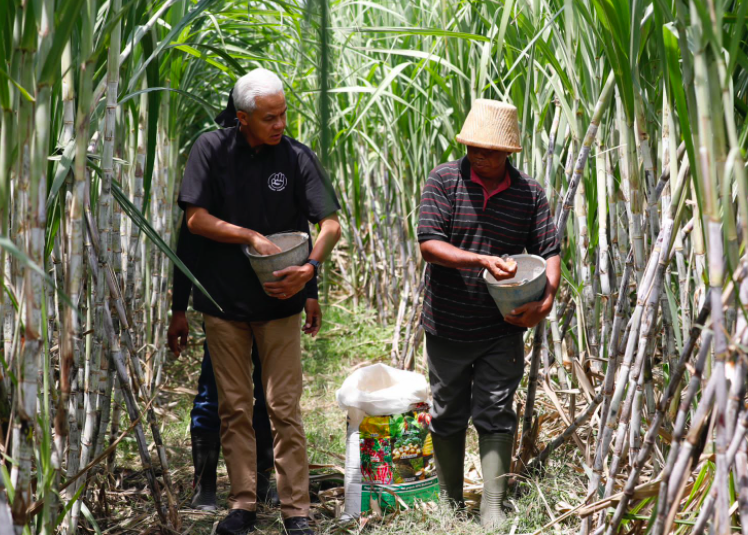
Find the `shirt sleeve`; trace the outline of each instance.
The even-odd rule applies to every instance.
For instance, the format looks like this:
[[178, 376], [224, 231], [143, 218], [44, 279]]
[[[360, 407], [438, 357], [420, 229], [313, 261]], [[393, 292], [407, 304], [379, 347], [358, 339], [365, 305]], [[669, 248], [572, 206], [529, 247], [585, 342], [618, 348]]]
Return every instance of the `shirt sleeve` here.
[[305, 285], [306, 299], [319, 299], [319, 295], [318, 286], [317, 276], [315, 276]]
[[537, 191], [533, 225], [528, 237], [528, 241], [526, 244], [526, 250], [530, 253], [547, 259], [560, 254], [560, 244], [556, 225], [551, 214], [548, 202], [544, 191], [540, 186], [536, 184]]
[[[187, 227], [186, 220], [183, 216], [178, 238], [176, 254], [188, 269], [194, 274], [197, 265], [197, 261], [200, 256], [202, 248], [202, 238], [191, 233]], [[192, 289], [192, 283], [188, 277], [175, 265], [173, 267], [173, 280], [172, 311], [186, 311], [188, 306], [190, 294]]]
[[298, 161], [300, 175], [302, 208], [308, 220], [314, 224], [331, 215], [341, 209], [330, 179], [315, 155], [311, 150], [303, 150], [299, 152]]
[[204, 208], [210, 211], [212, 197], [211, 192], [210, 175], [210, 166], [211, 154], [210, 147], [204, 134], [197, 139], [190, 152], [185, 168], [181, 187], [178, 199], [179, 206], [185, 211], [188, 204]]
[[449, 242], [449, 238], [453, 214], [453, 205], [446, 192], [439, 176], [432, 172], [428, 178], [422, 193], [417, 233], [419, 243], [431, 240], [437, 240]]

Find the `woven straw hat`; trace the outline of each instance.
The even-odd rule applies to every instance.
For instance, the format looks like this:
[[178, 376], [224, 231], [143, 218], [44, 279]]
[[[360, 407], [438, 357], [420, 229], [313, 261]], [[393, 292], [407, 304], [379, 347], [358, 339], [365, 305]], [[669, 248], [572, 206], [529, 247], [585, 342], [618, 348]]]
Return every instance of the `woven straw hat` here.
[[460, 133], [455, 139], [459, 142], [466, 145], [509, 152], [518, 152], [522, 150], [520, 143], [520, 132], [518, 122], [517, 109], [512, 105], [495, 100], [483, 99], [478, 99], [474, 102]]

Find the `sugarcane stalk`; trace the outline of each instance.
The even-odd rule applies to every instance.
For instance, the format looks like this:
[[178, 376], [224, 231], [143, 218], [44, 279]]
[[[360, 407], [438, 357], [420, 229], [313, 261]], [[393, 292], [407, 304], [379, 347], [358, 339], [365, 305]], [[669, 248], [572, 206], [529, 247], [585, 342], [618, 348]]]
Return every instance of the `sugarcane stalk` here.
[[607, 177], [605, 165], [605, 158], [603, 154], [604, 145], [600, 142], [596, 159], [596, 179], [598, 204], [597, 209], [599, 252], [599, 262], [597, 268], [599, 276], [603, 310], [603, 333], [602, 340], [608, 341], [613, 316], [612, 312], [611, 289], [609, 258], [608, 229], [608, 206]]
[[545, 329], [545, 320], [543, 319], [535, 328], [534, 333], [529, 375], [528, 380], [527, 393], [524, 411], [523, 420], [522, 433], [520, 443], [520, 453], [519, 457], [523, 459], [523, 453], [528, 450], [532, 451], [535, 445], [531, 443], [531, 433], [535, 400], [537, 389], [537, 384], [542, 342], [542, 334]]
[[[16, 533], [21, 533], [26, 522], [25, 507], [32, 501], [31, 474], [34, 445], [34, 428], [37, 410], [38, 372], [42, 347], [41, 334], [41, 312], [43, 289], [40, 276], [24, 270], [21, 294], [25, 295], [23, 306], [19, 306], [19, 318], [23, 317], [24, 336], [20, 358], [14, 359], [13, 366], [17, 381], [15, 406], [12, 431], [12, 451], [15, 461], [11, 474], [15, 495], [12, 505], [13, 523]], [[39, 165], [33, 161], [36, 155], [39, 141], [35, 134], [33, 123], [36, 112], [36, 102], [20, 101], [18, 116], [18, 160], [17, 176], [19, 187], [19, 221], [23, 236], [17, 238], [20, 246], [27, 249], [35, 260], [44, 256], [40, 253], [38, 212], [34, 203], [38, 201]], [[28, 4], [23, 7], [23, 26], [21, 38], [16, 47], [16, 53], [20, 53], [23, 62], [32, 62], [37, 52], [36, 14], [33, 6]], [[26, 87], [36, 87], [34, 70], [22, 69], [21, 83]], [[42, 110], [49, 110], [42, 102]]]
[[[748, 429], [748, 411], [742, 410], [729, 446], [725, 455], [725, 462], [729, 471], [736, 459], [736, 455], [741, 446], [745, 443], [745, 436]], [[706, 498], [701, 506], [697, 520], [693, 530], [694, 535], [698, 535], [703, 532], [709, 519], [712, 515], [714, 507], [719, 495], [720, 491], [716, 485], [712, 485]]]
[[[139, 420], [139, 413], [135, 396], [130, 386], [130, 381], [125, 362], [125, 358], [122, 354], [109, 307], [105, 307], [103, 324], [110, 344], [112, 357], [118, 377], [119, 383], [131, 422], [138, 422], [135, 428], [136, 439], [141, 460], [155, 504], [158, 515], [165, 526], [174, 525], [170, 522], [177, 518], [174, 514], [167, 518], [161, 504], [161, 490], [152, 465], [144, 432]], [[94, 245], [91, 249], [91, 255], [89, 259], [89, 265], [94, 281], [98, 283], [97, 279], [107, 277], [109, 270], [104, 273], [98, 271], [98, 262], [96, 257], [99, 251], [96, 245], [98, 237], [95, 233], [91, 231], [91, 240]], [[150, 404], [147, 411], [148, 415], [152, 409]]]
[[[692, 354], [700, 334], [700, 328], [706, 320], [710, 308], [705, 307], [697, 319], [697, 323], [685, 345], [678, 362], [674, 368], [668, 387], [658, 403], [657, 410], [644, 439], [644, 446], [639, 452], [635, 460], [621, 499], [614, 515], [608, 527], [608, 534], [615, 534], [622, 519], [633, 496], [641, 472], [654, 447], [655, 440], [664, 421], [666, 412], [670, 402], [677, 391], [686, 370], [686, 365]], [[696, 368], [700, 373], [707, 355], [707, 350], [699, 352]], [[708, 342], [701, 347], [709, 347]], [[699, 386], [697, 381], [694, 386]], [[631, 456], [635, 456], [632, 451]]]
[[[97, 273], [96, 279], [105, 279], [110, 292], [110, 296], [119, 317], [122, 338], [125, 340], [131, 363], [137, 360], [127, 319], [119, 292], [119, 286], [114, 277], [113, 270], [107, 265], [106, 271], [98, 272], [99, 263], [96, 257], [100, 252], [99, 237], [93, 222], [89, 217], [89, 232], [92, 245], [89, 263], [90, 269]], [[171, 520], [175, 522], [177, 518], [176, 507], [166, 451], [153, 406], [149, 405], [146, 411], [147, 418], [163, 472], [164, 486], [168, 502]], [[132, 378], [134, 387], [139, 390], [144, 399], [148, 400], [145, 382], [137, 367], [133, 366], [134, 377]], [[126, 380], [120, 376], [120, 381]], [[113, 323], [111, 329], [115, 329]], [[128, 387], [130, 379], [128, 375]]]
[[[87, 178], [86, 171], [89, 123], [90, 119], [88, 112], [90, 106], [92, 79], [94, 66], [92, 62], [93, 36], [97, 4], [96, 0], [85, 0], [80, 40], [80, 55], [83, 60], [80, 66], [78, 109], [76, 116], [76, 124], [74, 176], [74, 188], [68, 213], [70, 234], [68, 270], [66, 274], [66, 292], [73, 300], [73, 305], [78, 305], [78, 297], [82, 290], [83, 260], [83, 218], [84, 194]], [[61, 358], [63, 368], [69, 368], [77, 345], [74, 339], [79, 331], [79, 324], [73, 310], [69, 306], [65, 311], [64, 331]], [[71, 432], [68, 462], [68, 477], [74, 475], [78, 467], [77, 448], [77, 437]], [[70, 400], [70, 419], [75, 418], [76, 422], [73, 429], [77, 435], [77, 407], [73, 407], [77, 400], [75, 395]], [[66, 515], [62, 533], [67, 534], [75, 531], [75, 526], [71, 524], [71, 515]], [[62, 408], [68, 403], [68, 397], [63, 389], [61, 400]], [[72, 489], [67, 489], [64, 495], [66, 502], [73, 498]], [[60, 409], [57, 416], [62, 417], [65, 409]], [[61, 385], [69, 380], [61, 380]]]
[[735, 460], [735, 464], [737, 477], [738, 495], [740, 517], [742, 534], [748, 535], [748, 454], [746, 451], [747, 442], [743, 442], [739, 448]]
[[[579, 311], [585, 328], [579, 331], [584, 334], [591, 358], [596, 358], [598, 355], [594, 321], [594, 297], [590, 264], [589, 238], [588, 234], [586, 197], [584, 181], [580, 181], [574, 200], [574, 208], [578, 230], [577, 240], [578, 253], [581, 263], [579, 270], [582, 286], [582, 293], [581, 298], [582, 306]], [[594, 362], [597, 367], [597, 361]]]
[[554, 99], [555, 110], [552, 125], [549, 134], [549, 138], [546, 156], [545, 179], [545, 190], [549, 206], [553, 208], [555, 197], [554, 178], [556, 165], [555, 164], [555, 156], [556, 142], [561, 116], [561, 107], [557, 100]]
[[[107, 84], [101, 166], [102, 172], [101, 188], [98, 201], [98, 263], [99, 272], [106, 272], [111, 261], [112, 239], [112, 183], [115, 174], [114, 161], [116, 122], [118, 105], [117, 100], [119, 81], [119, 56], [121, 45], [121, 23], [116, 19], [112, 28], [108, 51], [106, 84]], [[103, 335], [103, 316], [102, 307], [110, 307], [108, 290], [104, 277], [99, 277], [96, 288], [97, 306], [96, 314], [97, 332], [104, 350], [100, 360], [98, 395], [95, 414], [96, 420], [92, 430], [96, 434], [89, 439], [95, 457], [103, 441], [102, 431], [106, 432], [108, 413], [106, 418], [102, 417], [102, 412], [107, 412], [111, 401], [112, 378], [109, 372], [110, 354]], [[112, 0], [110, 7], [110, 16], [116, 16], [121, 8], [121, 0]], [[91, 452], [83, 449], [80, 462], [85, 465], [90, 457]], [[105, 425], [101, 426], [103, 420]]]
[[641, 161], [644, 173], [644, 178], [645, 186], [643, 189], [648, 196], [647, 207], [647, 222], [649, 230], [650, 239], [654, 241], [659, 233], [659, 222], [654, 182], [656, 171], [651, 151], [649, 134], [646, 129], [646, 120], [644, 107], [641, 91], [635, 91], [634, 99], [635, 111], [634, 126], [637, 134], [636, 141], [636, 147], [640, 155], [639, 161]]
[[539, 455], [528, 464], [528, 468], [531, 469], [545, 461], [554, 451], [571, 437], [578, 428], [591, 418], [602, 401], [604, 397], [602, 391], [592, 400], [581, 414], [576, 418], [572, 424], [566, 427], [563, 432], [556, 437], [541, 451]]
[[602, 116], [606, 108], [615, 86], [615, 78], [613, 73], [611, 72], [608, 77], [595, 106], [594, 111], [574, 168], [574, 172], [571, 179], [563, 201], [563, 206], [559, 213], [556, 214], [556, 219], [559, 236], [559, 240], [562, 244], [565, 233], [566, 225], [572, 205], [573, 199], [582, 177], [589, 153], [596, 136]]
[[[728, 441], [726, 421], [728, 387], [725, 373], [727, 354], [724, 319], [722, 308], [723, 257], [724, 253], [718, 202], [719, 189], [716, 166], [717, 146], [712, 127], [711, 104], [706, 53], [707, 41], [703, 38], [694, 54], [694, 67], [696, 98], [698, 103], [699, 147], [700, 168], [706, 208], [706, 228], [708, 235], [708, 267], [714, 336], [713, 339], [715, 363], [713, 372], [718, 383], [716, 391], [716, 467], [715, 484], [720, 490], [717, 497], [716, 512], [717, 533], [726, 534], [730, 532], [728, 512], [729, 507], [728, 484], [728, 469], [725, 458]], [[691, 1], [691, 17], [697, 16], [696, 6]], [[697, 21], [695, 25], [700, 34], [700, 25]]]

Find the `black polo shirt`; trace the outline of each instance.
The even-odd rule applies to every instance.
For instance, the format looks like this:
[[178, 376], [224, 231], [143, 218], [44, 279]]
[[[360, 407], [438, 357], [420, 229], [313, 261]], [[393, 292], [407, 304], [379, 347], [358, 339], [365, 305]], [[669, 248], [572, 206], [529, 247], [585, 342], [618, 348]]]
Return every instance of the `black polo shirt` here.
[[[423, 189], [417, 233], [419, 242], [434, 240], [445, 241], [462, 250], [485, 255], [519, 254], [524, 251], [548, 259], [561, 253], [558, 235], [543, 188], [533, 179], [506, 162], [510, 183], [507, 188], [486, 198], [483, 186], [472, 180], [470, 162], [464, 157], [459, 160], [443, 164], [432, 170]], [[483, 268], [450, 268], [434, 264], [427, 264], [422, 320], [425, 331], [435, 336], [460, 341], [484, 341], [493, 340], [526, 330], [505, 322], [482, 277]]]
[[[178, 201], [183, 210], [190, 204], [207, 209], [210, 214], [224, 221], [256, 231], [263, 235], [292, 230], [306, 231], [304, 220], [315, 224], [337, 211], [340, 207], [330, 181], [313, 152], [300, 142], [285, 136], [278, 145], [252, 149], [237, 126], [201, 134], [192, 148], [185, 170]], [[266, 321], [295, 315], [303, 309], [305, 298], [304, 290], [288, 300], [280, 300], [266, 295], [240, 245], [221, 243], [205, 238], [203, 252], [197, 263], [196, 276], [224, 312], [219, 311], [202, 292], [196, 291], [192, 301], [197, 311], [225, 319], [239, 321]]]

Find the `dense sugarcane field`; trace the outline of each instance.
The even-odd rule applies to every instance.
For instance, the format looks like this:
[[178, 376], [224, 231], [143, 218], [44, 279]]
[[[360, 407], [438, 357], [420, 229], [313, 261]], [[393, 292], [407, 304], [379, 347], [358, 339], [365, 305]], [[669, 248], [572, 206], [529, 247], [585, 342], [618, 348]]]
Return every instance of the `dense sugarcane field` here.
[[[467, 514], [455, 519], [434, 503], [372, 512], [353, 524], [341, 525], [345, 414], [335, 406], [335, 391], [353, 369], [376, 361], [426, 374], [421, 313], [425, 268], [416, 237], [421, 192], [431, 168], [465, 154], [455, 139], [475, 98], [511, 102], [518, 110], [523, 150], [511, 160], [545, 189], [562, 243], [562, 283], [550, 315], [525, 335], [526, 371], [516, 399], [519, 418], [511, 469], [512, 509], [503, 533], [748, 533], [748, 410], [745, 397], [748, 366], [748, 2], [735, 0], [0, 0], [0, 213], [2, 349], [0, 355], [0, 534], [211, 533], [219, 517], [189, 510], [192, 477], [185, 429], [202, 353], [200, 316], [191, 312], [191, 348], [177, 361], [167, 349], [173, 268], [188, 270], [174, 252], [183, 212], [175, 203], [187, 157], [197, 136], [212, 129], [237, 78], [259, 66], [281, 76], [289, 108], [286, 134], [310, 146], [320, 158], [340, 199], [343, 237], [319, 275], [324, 331], [304, 344], [304, 413], [315, 498], [312, 517], [320, 533], [480, 533], [471, 515], [480, 502], [481, 475], [472, 434], [466, 464]], [[283, 532], [269, 510], [261, 533]]]

